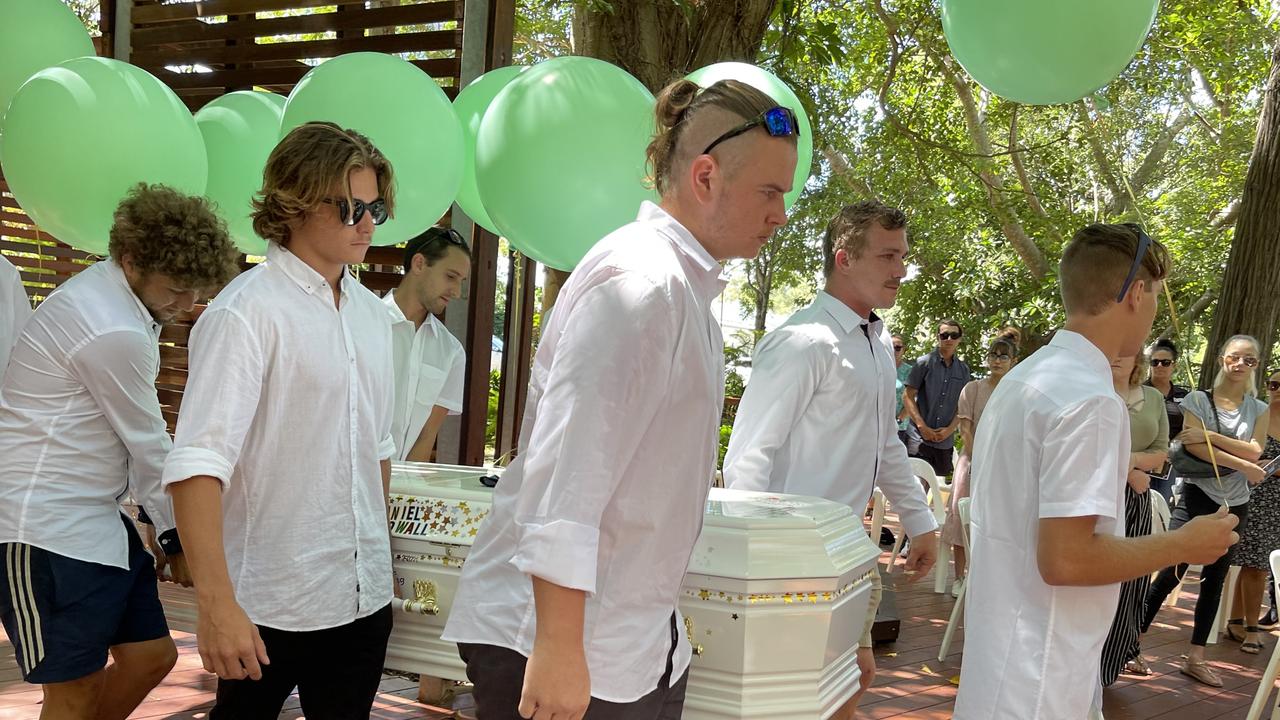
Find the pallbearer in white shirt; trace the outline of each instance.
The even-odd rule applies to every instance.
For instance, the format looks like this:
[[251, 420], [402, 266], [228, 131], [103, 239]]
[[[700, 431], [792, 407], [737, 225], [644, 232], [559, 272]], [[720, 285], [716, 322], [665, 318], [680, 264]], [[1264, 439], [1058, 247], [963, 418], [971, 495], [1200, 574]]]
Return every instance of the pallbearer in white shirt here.
[[435, 315], [442, 314], [450, 301], [461, 296], [463, 284], [471, 273], [471, 252], [460, 234], [451, 228], [434, 226], [407, 242], [405, 252], [404, 275], [399, 285], [383, 298], [391, 318], [395, 369], [395, 407], [393, 434], [397, 447], [396, 460], [428, 462], [440, 428], [447, 414], [461, 414], [466, 360], [462, 345]]
[[346, 265], [363, 261], [375, 228], [394, 211], [391, 164], [364, 136], [329, 123], [308, 123], [290, 131], [267, 159], [263, 187], [254, 202], [254, 230], [269, 242], [266, 261], [241, 275], [215, 298], [192, 332], [190, 374], [172, 453], [164, 467], [164, 482], [172, 494], [197, 591], [199, 652], [206, 669], [219, 674], [214, 720], [274, 718], [296, 686], [305, 715], [313, 720], [367, 718], [380, 680], [391, 624], [392, 572], [385, 502], [395, 444], [392, 438], [392, 345], [386, 305], [351, 276]]
[[704, 90], [686, 79], [669, 85], [656, 100], [657, 131], [648, 153], [661, 204], [643, 203], [636, 221], [606, 236], [584, 257], [563, 288], [535, 358], [519, 454], [496, 487], [492, 510], [467, 559], [444, 637], [457, 642], [474, 684], [479, 720], [575, 720], [580, 719], [675, 720], [681, 716], [691, 650], [675, 607], [700, 528], [717, 455], [719, 419], [723, 402], [723, 339], [710, 307], [725, 285], [720, 260], [755, 256], [786, 218], [783, 197], [791, 188], [797, 156], [795, 115], [761, 92], [736, 81], [721, 81]]
[[[905, 214], [876, 201], [865, 201], [844, 207], [828, 224], [823, 243], [825, 286], [811, 305], [801, 310], [760, 340], [753, 355], [751, 378], [739, 406], [724, 463], [725, 482], [730, 488], [816, 496], [848, 504], [860, 516], [877, 484], [881, 486], [897, 510], [911, 542], [906, 568], [917, 578], [928, 572], [936, 558], [936, 521], [909, 466], [906, 450], [897, 434], [894, 361], [891, 338], [873, 309], [892, 307], [906, 270], [904, 257], [908, 249]], [[852, 711], [874, 677], [876, 667], [870, 638], [880, 594], [878, 575], [858, 655], [862, 685], [846, 707]]]
[[18, 271], [7, 258], [0, 255], [0, 304], [0, 343], [0, 379], [2, 379], [10, 352], [27, 320], [32, 314], [30, 301], [24, 288]]
[[1058, 270], [1067, 322], [1050, 343], [1009, 372], [992, 395], [978, 428], [973, 457], [971, 538], [972, 562], [967, 585], [964, 658], [954, 716], [957, 720], [1080, 720], [1101, 709], [1100, 658], [1117, 604], [1121, 582], [1179, 562], [1211, 564], [1234, 543], [1236, 518], [1225, 511], [1194, 519], [1175, 532], [1125, 539], [1123, 490], [1130, 467], [1128, 411], [1112, 385], [1109, 359], [1139, 353], [1152, 327], [1160, 285], [1171, 269], [1166, 249], [1135, 225], [1091, 225], [1077, 232], [1065, 250]]
[[[236, 275], [239, 254], [206, 201], [157, 185], [139, 185], [118, 205], [109, 237], [110, 258], [89, 266], [49, 295], [23, 327], [0, 389], [0, 563], [0, 614], [25, 680], [45, 686], [42, 718], [126, 718], [171, 669], [177, 658], [157, 592], [155, 564], [119, 503], [129, 494], [155, 523], [174, 580], [190, 585], [170, 502], [161, 489], [161, 474], [171, 443], [154, 386], [160, 366], [159, 329]], [[107, 670], [108, 653], [115, 663]]]

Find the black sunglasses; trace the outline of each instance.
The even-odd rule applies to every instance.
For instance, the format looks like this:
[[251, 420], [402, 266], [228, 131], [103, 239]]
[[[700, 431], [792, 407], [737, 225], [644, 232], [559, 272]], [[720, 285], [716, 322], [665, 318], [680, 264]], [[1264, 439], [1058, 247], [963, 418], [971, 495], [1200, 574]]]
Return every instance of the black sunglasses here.
[[955, 332], [943, 331], [939, 332], [938, 336], [940, 340], [959, 340], [962, 336], [962, 332]]
[[796, 115], [790, 108], [779, 106], [767, 110], [759, 116], [744, 123], [732, 129], [721, 135], [708, 145], [702, 154], [708, 154], [719, 144], [744, 133], [758, 126], [763, 126], [770, 136], [777, 137], [796, 136], [800, 135]]
[[904, 346], [899, 344], [894, 344], [893, 347], [894, 351], [902, 351], [904, 348]]
[[1269, 381], [1267, 386], [1268, 386], [1269, 391], [1274, 392], [1280, 391], [1280, 381]]
[[1175, 362], [1171, 359], [1155, 359], [1151, 360], [1151, 366], [1167, 367], [1172, 366]]
[[367, 209], [370, 214], [374, 225], [381, 225], [387, 220], [389, 216], [384, 198], [379, 198], [367, 204], [363, 201], [358, 199], [353, 199], [354, 210], [345, 198], [328, 198], [323, 201], [328, 204], [336, 205], [344, 225], [353, 226], [360, 222]]
[[1140, 225], [1133, 223], [1124, 223], [1123, 226], [1135, 231], [1138, 237], [1138, 242], [1136, 254], [1127, 276], [1116, 299], [1116, 303], [1121, 303], [1135, 279], [1152, 241]]

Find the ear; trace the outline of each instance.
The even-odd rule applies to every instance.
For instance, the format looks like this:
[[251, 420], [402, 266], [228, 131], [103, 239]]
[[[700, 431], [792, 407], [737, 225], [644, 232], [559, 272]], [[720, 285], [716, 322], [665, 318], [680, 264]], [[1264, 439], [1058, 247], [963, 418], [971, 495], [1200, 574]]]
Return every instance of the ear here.
[[715, 158], [709, 155], [704, 154], [696, 157], [690, 165], [689, 176], [694, 196], [699, 203], [709, 203], [712, 196], [712, 186], [720, 180], [721, 170]]
[[834, 256], [834, 265], [837, 270], [847, 270], [851, 267], [852, 259], [847, 250], [842, 248], [836, 250]]
[[426, 257], [420, 252], [413, 256], [411, 263], [410, 271], [413, 273], [420, 273], [426, 268]]

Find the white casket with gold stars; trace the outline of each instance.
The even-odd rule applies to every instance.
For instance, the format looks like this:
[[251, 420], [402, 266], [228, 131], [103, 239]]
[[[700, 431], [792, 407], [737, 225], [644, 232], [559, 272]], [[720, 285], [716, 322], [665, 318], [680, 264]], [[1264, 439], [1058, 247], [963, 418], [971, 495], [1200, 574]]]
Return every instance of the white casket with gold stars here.
[[[774, 719], [815, 720], [831, 716], [854, 693], [858, 679], [855, 651], [866, 617], [873, 569], [880, 553], [848, 506], [816, 498], [712, 489], [707, 505], [704, 529], [695, 548], [680, 603], [685, 629], [694, 649], [684, 714], [685, 720]], [[489, 469], [413, 463], [394, 463], [391, 490], [391, 537], [394, 569], [401, 596], [386, 661], [388, 668], [448, 679], [466, 679], [455, 645], [439, 640], [467, 552], [489, 509], [492, 490], [480, 481]]]

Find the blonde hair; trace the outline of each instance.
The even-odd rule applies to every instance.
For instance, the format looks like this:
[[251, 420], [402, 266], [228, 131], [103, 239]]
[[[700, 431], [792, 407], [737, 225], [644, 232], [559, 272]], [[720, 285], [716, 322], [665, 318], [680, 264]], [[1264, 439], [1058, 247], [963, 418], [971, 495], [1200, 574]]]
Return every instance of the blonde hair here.
[[287, 247], [290, 237], [289, 223], [315, 209], [331, 196], [335, 184], [342, 183], [347, 201], [351, 202], [349, 176], [353, 170], [368, 168], [376, 172], [379, 195], [385, 202], [389, 214], [394, 216], [394, 178], [391, 163], [364, 135], [329, 122], [310, 122], [293, 129], [276, 146], [269, 157], [263, 175], [263, 187], [254, 199], [252, 216], [254, 231], [263, 238]]
[[[691, 122], [707, 108], [718, 108], [737, 116], [743, 121], [750, 120], [779, 105], [766, 93], [745, 83], [731, 79], [719, 81], [704, 89], [689, 79], [680, 79], [669, 84], [659, 94], [655, 103], [656, 132], [646, 150], [646, 159], [650, 174], [650, 182], [660, 195], [665, 195], [671, 188], [671, 180], [676, 168], [676, 159], [681, 149], [681, 143]], [[786, 138], [792, 143], [796, 143], [796, 135]]]
[[1135, 355], [1133, 367], [1128, 380], [1130, 388], [1139, 386], [1146, 378], [1148, 367], [1148, 358], [1145, 351], [1140, 351]]
[[[1216, 392], [1226, 380], [1225, 366], [1221, 361], [1225, 354], [1228, 347], [1233, 343], [1239, 341], [1248, 342], [1253, 346], [1254, 352], [1260, 359], [1261, 351], [1259, 341], [1251, 335], [1243, 334], [1238, 334], [1231, 337], [1222, 344], [1218, 354], [1218, 370], [1213, 381], [1213, 387]], [[1251, 369], [1247, 376], [1245, 391], [1245, 395], [1257, 397], [1257, 385], [1256, 378], [1258, 369], [1260, 365]]]
[[109, 236], [109, 255], [117, 264], [126, 258], [144, 275], [158, 273], [167, 276], [185, 289], [216, 290], [238, 274], [240, 253], [228, 235], [225, 223], [215, 215], [208, 201], [203, 197], [187, 195], [165, 185], [139, 183], [132, 188], [115, 210]]

